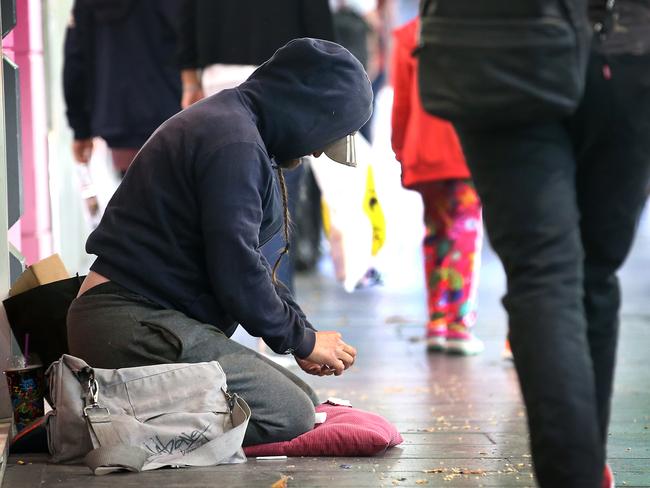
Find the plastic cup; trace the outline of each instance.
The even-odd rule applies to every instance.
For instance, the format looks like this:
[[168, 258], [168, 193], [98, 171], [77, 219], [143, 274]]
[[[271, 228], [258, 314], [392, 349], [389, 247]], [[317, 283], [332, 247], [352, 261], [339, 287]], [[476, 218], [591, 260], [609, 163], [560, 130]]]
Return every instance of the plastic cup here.
[[38, 418], [44, 416], [44, 398], [45, 386], [44, 369], [41, 364], [35, 364], [20, 368], [9, 368], [4, 371], [9, 389], [15, 424], [18, 431], [22, 430], [26, 426]]

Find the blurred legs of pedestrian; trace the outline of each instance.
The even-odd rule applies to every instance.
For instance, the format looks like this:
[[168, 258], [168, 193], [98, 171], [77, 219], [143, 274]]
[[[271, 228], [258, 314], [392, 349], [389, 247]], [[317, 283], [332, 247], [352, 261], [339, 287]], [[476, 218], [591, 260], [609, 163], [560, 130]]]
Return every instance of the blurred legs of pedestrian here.
[[323, 222], [322, 213], [323, 212], [321, 191], [316, 181], [311, 163], [312, 159], [308, 157], [303, 160], [301, 167], [304, 174], [300, 183], [296, 198], [290, 197], [290, 207], [292, 222], [291, 257], [294, 270], [307, 272], [315, 269], [321, 254], [320, 246], [322, 235]]
[[611, 55], [607, 58], [594, 52], [590, 62], [585, 93], [578, 111], [567, 120], [503, 129], [473, 130], [458, 128], [475, 184], [483, 204], [485, 224], [492, 244], [503, 263], [509, 284], [504, 303], [509, 315], [509, 337], [527, 411], [535, 469], [541, 487], [597, 488], [602, 486], [618, 329], [620, 291], [616, 274], [631, 246], [650, 175], [650, 55]]
[[483, 343], [473, 334], [472, 329], [476, 320], [476, 297], [482, 237], [481, 205], [471, 180], [463, 179], [453, 179], [421, 183], [415, 187], [423, 197], [426, 234], [423, 243], [425, 271], [428, 300], [429, 320], [426, 333], [428, 349], [432, 351], [445, 351], [458, 354], [469, 355], [480, 353], [484, 348]]
[[111, 156], [115, 170], [118, 171], [121, 177], [125, 175], [128, 168], [139, 150], [139, 148], [124, 148], [110, 147]]

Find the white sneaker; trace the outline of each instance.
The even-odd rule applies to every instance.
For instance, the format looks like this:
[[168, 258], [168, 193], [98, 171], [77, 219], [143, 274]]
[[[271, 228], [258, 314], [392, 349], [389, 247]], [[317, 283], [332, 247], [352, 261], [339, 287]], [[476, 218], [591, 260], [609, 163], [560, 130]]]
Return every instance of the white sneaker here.
[[483, 342], [473, 334], [469, 334], [469, 337], [465, 338], [447, 338], [446, 341], [445, 351], [450, 354], [464, 355], [466, 356], [475, 355], [483, 352], [485, 348]]
[[426, 327], [426, 334], [425, 338], [428, 352], [442, 352], [446, 350], [447, 334], [447, 326], [442, 319], [437, 319], [439, 320], [429, 322]]
[[432, 352], [441, 352], [446, 350], [447, 339], [443, 336], [429, 336], [431, 337], [426, 337], [426, 341], [427, 351]]

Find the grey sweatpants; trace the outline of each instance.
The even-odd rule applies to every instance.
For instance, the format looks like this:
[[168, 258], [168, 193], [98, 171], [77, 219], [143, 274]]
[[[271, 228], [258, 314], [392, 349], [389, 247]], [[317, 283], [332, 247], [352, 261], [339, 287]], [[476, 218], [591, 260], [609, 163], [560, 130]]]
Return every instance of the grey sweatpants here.
[[197, 362], [217, 360], [225, 371], [229, 390], [240, 395], [250, 406], [252, 414], [243, 445], [290, 440], [314, 427], [314, 406], [319, 403], [315, 392], [297, 376], [254, 351], [228, 338], [217, 327], [196, 321], [175, 310], [164, 309], [145, 298], [109, 282], [95, 287], [73, 301], [67, 319], [69, 353], [84, 360], [93, 367], [112, 369], [172, 362]]

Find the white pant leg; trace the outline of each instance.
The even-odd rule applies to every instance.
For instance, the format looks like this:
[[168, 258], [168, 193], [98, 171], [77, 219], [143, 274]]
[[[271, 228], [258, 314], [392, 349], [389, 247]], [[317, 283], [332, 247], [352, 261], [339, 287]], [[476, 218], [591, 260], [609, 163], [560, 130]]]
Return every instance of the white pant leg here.
[[203, 69], [202, 76], [202, 88], [206, 97], [214, 94], [226, 89], [234, 88], [246, 80], [253, 72], [258, 67], [250, 65], [212, 64]]

